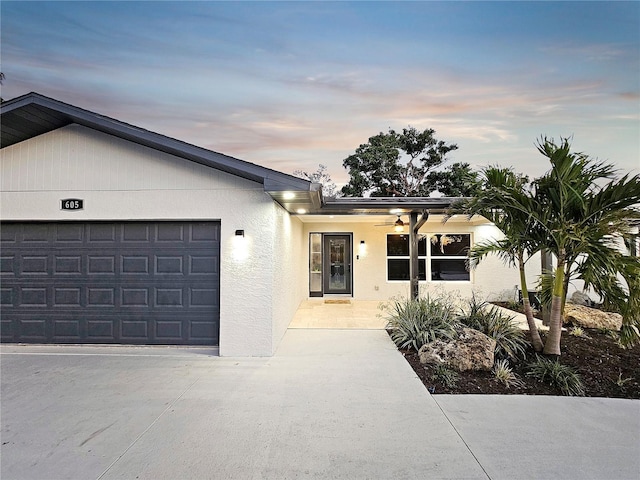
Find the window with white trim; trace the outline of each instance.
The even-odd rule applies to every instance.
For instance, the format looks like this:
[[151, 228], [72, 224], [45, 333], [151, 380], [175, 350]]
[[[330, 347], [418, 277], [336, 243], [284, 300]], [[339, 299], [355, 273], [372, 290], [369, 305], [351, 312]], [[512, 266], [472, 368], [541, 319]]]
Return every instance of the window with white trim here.
[[[409, 246], [409, 235], [405, 234], [387, 234], [387, 280], [392, 281], [410, 281], [409, 270], [410, 261]], [[419, 280], [426, 281], [426, 269], [427, 247], [426, 237], [420, 237], [418, 244], [418, 250]]]
[[[471, 243], [471, 234], [430, 234], [420, 236], [418, 243], [418, 259], [419, 281], [426, 281], [428, 272], [431, 281], [470, 281], [470, 274], [466, 262]], [[386, 246], [387, 260], [387, 281], [410, 281], [409, 270], [410, 259], [409, 248], [409, 234], [387, 234]]]
[[471, 234], [430, 234], [430, 272], [432, 281], [470, 281], [470, 274], [467, 263], [467, 259], [471, 244]]

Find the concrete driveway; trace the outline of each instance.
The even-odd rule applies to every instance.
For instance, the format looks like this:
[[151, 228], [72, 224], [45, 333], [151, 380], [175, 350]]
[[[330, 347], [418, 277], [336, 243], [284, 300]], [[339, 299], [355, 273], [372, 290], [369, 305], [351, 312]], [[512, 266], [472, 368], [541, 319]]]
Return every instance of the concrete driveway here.
[[205, 349], [109, 347], [1, 346], [1, 479], [209, 479], [289, 479], [296, 478], [393, 479], [409, 478], [574, 479], [637, 479], [640, 473], [640, 401], [519, 396], [430, 396], [382, 330], [302, 330], [289, 330], [273, 358], [218, 358]]

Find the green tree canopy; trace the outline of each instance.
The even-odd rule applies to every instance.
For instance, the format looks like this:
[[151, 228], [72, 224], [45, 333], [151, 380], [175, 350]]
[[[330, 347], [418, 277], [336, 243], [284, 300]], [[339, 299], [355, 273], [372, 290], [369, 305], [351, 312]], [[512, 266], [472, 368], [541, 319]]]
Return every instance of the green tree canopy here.
[[443, 171], [437, 171], [447, 160], [447, 154], [458, 148], [456, 144], [448, 144], [435, 138], [435, 132], [432, 128], [420, 131], [413, 127], [406, 127], [400, 133], [390, 129], [388, 133], [380, 133], [369, 138], [368, 143], [361, 144], [354, 153], [343, 161], [343, 166], [349, 171], [350, 181], [342, 189], [342, 195], [360, 197], [369, 195], [376, 197], [405, 196], [428, 196], [437, 190], [448, 196], [466, 196], [472, 194], [478, 187], [477, 173], [472, 172], [468, 164], [458, 163], [452, 165]]

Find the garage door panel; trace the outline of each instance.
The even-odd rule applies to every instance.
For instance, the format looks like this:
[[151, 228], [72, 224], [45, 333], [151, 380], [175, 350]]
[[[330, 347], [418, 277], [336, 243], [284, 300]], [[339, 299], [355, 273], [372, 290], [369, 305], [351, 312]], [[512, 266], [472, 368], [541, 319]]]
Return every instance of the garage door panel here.
[[10, 306], [14, 305], [14, 287], [9, 287], [4, 286], [0, 288], [0, 305], [5, 306]]
[[48, 322], [46, 317], [37, 318], [37, 316], [33, 318], [20, 319], [18, 326], [18, 332], [21, 337], [27, 341], [31, 340], [42, 341], [48, 337], [47, 332]]
[[158, 274], [165, 275], [169, 274], [174, 275], [184, 275], [183, 266], [184, 265], [182, 255], [156, 255], [154, 259], [154, 263], [155, 267], [154, 272], [157, 276]]
[[116, 271], [116, 258], [112, 255], [108, 256], [102, 255], [96, 255], [88, 254], [86, 263], [87, 267], [87, 273], [90, 275], [115, 275]]
[[93, 244], [105, 242], [111, 243], [115, 243], [117, 238], [116, 233], [121, 228], [116, 228], [116, 225], [110, 224], [89, 224], [87, 230], [88, 234], [87, 237], [89, 243]]
[[16, 266], [15, 257], [12, 255], [2, 255], [0, 258], [0, 274], [5, 275], [13, 275], [17, 272], [15, 270]]
[[18, 236], [22, 230], [19, 225], [15, 224], [7, 224], [5, 227], [3, 224], [3, 228], [0, 231], [0, 240], [3, 245], [14, 244], [18, 241]]
[[161, 242], [184, 242], [184, 225], [180, 224], [168, 223], [163, 223], [161, 224], [157, 224], [156, 229], [156, 241], [160, 243]]
[[43, 287], [37, 287], [33, 288], [25, 287], [20, 290], [21, 294], [19, 304], [28, 307], [47, 307], [49, 303], [47, 299], [47, 288]]
[[218, 257], [211, 255], [189, 255], [189, 273], [197, 275], [205, 274], [209, 274], [214, 275], [218, 273], [217, 266], [218, 268], [219, 261]]
[[55, 274], [61, 274], [66, 275], [75, 274], [79, 275], [83, 273], [82, 263], [82, 256], [80, 255], [66, 256], [68, 255], [54, 255], [53, 259], [55, 264], [53, 266]]
[[121, 228], [122, 236], [122, 242], [126, 243], [129, 242], [148, 243], [150, 240], [150, 225], [142, 224], [131, 223], [122, 225], [122, 230]]
[[68, 320], [60, 319], [54, 321], [53, 330], [53, 339], [59, 339], [63, 340], [69, 338], [81, 338], [81, 330], [80, 321], [76, 320]]
[[216, 224], [212, 223], [206, 224], [195, 224], [192, 226], [190, 238], [192, 243], [201, 242], [219, 242], [219, 235], [220, 231]]
[[141, 223], [94, 223], [65, 224], [2, 224], [2, 230], [12, 232], [2, 244], [2, 342], [65, 343], [104, 343], [217, 345], [219, 326], [219, 223], [171, 222], [167, 224]]
[[87, 334], [86, 341], [93, 341], [101, 343], [106, 343], [112, 339], [116, 338], [115, 331], [116, 324], [112, 321], [96, 320], [87, 320]]
[[27, 275], [48, 275], [49, 255], [26, 255], [19, 258], [21, 269], [21, 273]]
[[71, 243], [76, 245], [78, 244], [82, 244], [84, 240], [85, 224], [73, 224], [56, 224], [54, 228], [55, 235], [53, 239], [56, 244], [67, 244]]
[[183, 288], [155, 288], [155, 297], [154, 307], [184, 307], [183, 298]]
[[78, 287], [70, 287], [66, 288], [60, 287], [54, 287], [53, 302], [53, 307], [64, 307], [81, 308], [82, 306], [81, 296], [82, 292], [82, 288]]
[[49, 243], [51, 238], [50, 233], [50, 226], [47, 224], [29, 224], [29, 227], [22, 228], [19, 233], [18, 240], [21, 243], [26, 245], [31, 244], [39, 244], [40, 246], [44, 243]]
[[109, 287], [108, 286], [104, 288], [87, 287], [87, 299], [86, 303], [87, 307], [98, 307], [96, 308], [115, 307], [116, 305], [116, 293], [115, 288]]

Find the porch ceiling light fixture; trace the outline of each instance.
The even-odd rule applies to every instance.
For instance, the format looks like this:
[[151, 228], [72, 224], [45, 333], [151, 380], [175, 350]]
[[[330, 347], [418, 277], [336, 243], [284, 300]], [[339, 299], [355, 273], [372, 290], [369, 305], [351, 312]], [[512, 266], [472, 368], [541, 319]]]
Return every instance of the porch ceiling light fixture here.
[[304, 209], [302, 208], [299, 209], [298, 208], [296, 212], [299, 214], [304, 214], [308, 212]]
[[401, 219], [399, 215], [398, 218], [394, 225], [394, 229], [396, 232], [400, 232], [404, 231], [404, 223]]
[[283, 195], [283, 199], [286, 200], [291, 200], [295, 199], [296, 196], [295, 193], [291, 192], [285, 192]]

